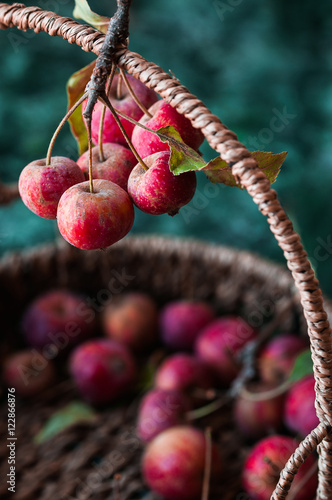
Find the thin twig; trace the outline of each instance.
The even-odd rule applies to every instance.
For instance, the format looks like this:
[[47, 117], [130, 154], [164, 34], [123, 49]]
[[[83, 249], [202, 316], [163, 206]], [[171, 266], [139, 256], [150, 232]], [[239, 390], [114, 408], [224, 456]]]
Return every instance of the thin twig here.
[[121, 100], [122, 96], [122, 74], [120, 70], [120, 73], [118, 75], [117, 90], [116, 92], [117, 100]]
[[89, 173], [89, 177], [90, 193], [94, 193], [93, 184], [93, 175], [92, 154], [92, 147], [91, 126], [91, 120], [88, 116], [88, 118], [85, 118], [85, 121], [88, 138], [88, 145], [89, 161], [89, 165], [88, 169]]
[[130, 149], [144, 170], [147, 171], [148, 169], [147, 165], [144, 162], [137, 152], [133, 145], [118, 116], [116, 111], [105, 93], [101, 93], [99, 100], [105, 104], [110, 110], [126, 141]]
[[202, 493], [201, 500], [208, 500], [210, 487], [211, 472], [212, 460], [212, 447], [211, 430], [210, 426], [205, 429], [205, 463], [203, 481]]
[[[106, 109], [106, 105], [103, 105], [101, 114], [99, 130], [98, 142], [99, 150], [99, 159], [100, 163], [105, 161], [105, 157], [103, 147], [103, 132], [105, 115]], [[108, 81], [106, 85], [105, 92], [107, 96], [109, 94], [109, 90], [111, 86], [115, 72], [116, 68], [117, 67], [113, 64], [110, 76]]]
[[96, 64], [87, 87], [88, 93], [88, 100], [86, 108], [83, 114], [85, 118], [89, 118], [91, 120], [93, 109], [98, 99], [105, 90], [106, 82], [112, 68], [112, 64], [116, 64], [115, 55], [120, 46], [127, 47], [128, 43], [129, 29], [129, 9], [133, 0], [117, 0], [117, 10], [114, 16], [111, 18], [103, 44], [97, 59]]
[[140, 101], [134, 92], [128, 79], [127, 76], [122, 68], [120, 68], [120, 74], [122, 77], [124, 81], [131, 96], [144, 114], [146, 114], [150, 119], [153, 116], [149, 111], [144, 105], [141, 100]]
[[46, 159], [46, 165], [50, 165], [51, 163], [51, 157], [54, 144], [58, 136], [58, 135], [70, 116], [82, 103], [86, 98], [88, 94], [86, 91], [82, 96], [68, 111], [59, 124], [56, 130], [53, 135], [49, 144]]

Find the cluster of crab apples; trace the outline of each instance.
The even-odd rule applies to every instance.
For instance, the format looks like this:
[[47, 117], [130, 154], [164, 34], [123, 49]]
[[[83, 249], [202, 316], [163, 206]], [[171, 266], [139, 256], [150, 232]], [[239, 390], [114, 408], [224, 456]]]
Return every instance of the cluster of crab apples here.
[[[149, 365], [152, 371], [137, 410], [136, 432], [144, 447], [142, 459], [142, 471], [146, 484], [163, 498], [177, 500], [193, 500], [201, 498], [203, 484], [207, 476], [212, 488], [220, 483], [227, 467], [226, 451], [218, 437], [218, 430], [212, 425], [208, 434], [200, 418], [212, 412], [217, 418], [226, 409], [219, 403], [241, 371], [241, 353], [248, 342], [255, 341], [259, 332], [238, 315], [224, 316], [216, 313], [208, 302], [193, 300], [176, 300], [159, 306], [151, 296], [139, 291], [119, 294], [114, 300], [101, 306], [92, 299], [67, 290], [51, 290], [38, 297], [27, 307], [21, 322], [21, 332], [28, 347], [7, 357], [4, 364], [3, 375], [4, 382], [24, 398], [33, 397], [51, 386], [65, 365], [82, 398], [95, 407], [105, 409], [112, 405], [137, 400], [137, 393]], [[287, 381], [297, 355], [308, 348], [307, 341], [293, 333], [279, 333], [267, 342], [257, 354], [257, 378], [237, 395], [232, 405], [234, 427], [242, 434], [247, 456], [242, 469], [242, 485], [249, 499], [268, 500], [276, 485], [280, 472], [302, 438], [318, 425], [314, 407], [314, 376], [306, 376], [281, 393], [277, 390]], [[317, 485], [317, 473], [314, 456], [310, 456], [295, 477], [291, 490], [297, 500], [313, 500]], [[207, 474], [207, 460], [210, 466]]]
[[[188, 172], [175, 176], [169, 168], [170, 152], [168, 144], [161, 141], [155, 134], [132, 123], [124, 118], [119, 118], [137, 154], [127, 147], [127, 142], [112, 113], [107, 108], [104, 119], [102, 133], [102, 147], [96, 145], [92, 150], [92, 178], [89, 177], [89, 152], [84, 153], [76, 162], [66, 157], [49, 157], [31, 162], [22, 171], [19, 180], [19, 191], [24, 204], [34, 213], [44, 218], [57, 220], [59, 231], [68, 242], [81, 249], [88, 250], [108, 247], [125, 236], [131, 230], [134, 220], [134, 204], [144, 212], [155, 215], [165, 214], [174, 215], [193, 198], [196, 187], [196, 177], [194, 172]], [[204, 138], [200, 131], [192, 127], [191, 122], [163, 100], [158, 100], [157, 94], [133, 77], [127, 76], [132, 89], [140, 103], [149, 111], [145, 115], [124, 85], [120, 97], [117, 93], [118, 83], [118, 74], [113, 79], [109, 94], [110, 102], [118, 111], [154, 130], [167, 126], [173, 126], [187, 145], [197, 150]], [[97, 145], [103, 106], [98, 101], [92, 113], [91, 132], [93, 142]], [[81, 107], [85, 109], [86, 101]]]

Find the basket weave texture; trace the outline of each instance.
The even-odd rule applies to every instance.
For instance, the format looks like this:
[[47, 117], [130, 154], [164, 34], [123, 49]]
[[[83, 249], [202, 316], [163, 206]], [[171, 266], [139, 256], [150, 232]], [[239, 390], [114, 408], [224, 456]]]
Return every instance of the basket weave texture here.
[[[18, 331], [17, 319], [30, 301], [42, 292], [54, 287], [65, 287], [89, 294], [91, 298], [103, 297], [113, 276], [122, 276], [125, 291], [138, 289], [153, 295], [160, 305], [180, 297], [207, 300], [218, 310], [227, 313], [238, 313], [260, 326], [273, 321], [275, 326], [285, 331], [301, 331], [305, 336], [306, 330], [297, 292], [290, 275], [285, 269], [247, 253], [191, 241], [156, 238], [127, 238], [104, 252], [83, 252], [64, 244], [59, 247], [50, 246], [8, 257], [0, 263], [0, 289], [2, 316], [7, 321], [4, 327], [7, 337], [2, 344], [2, 354], [17, 347]], [[83, 500], [114, 498], [114, 491], [120, 488], [122, 500], [138, 498], [147, 491], [140, 472], [141, 447], [135, 433], [138, 397], [125, 406], [100, 412], [94, 421], [81, 422], [63, 431], [49, 441], [39, 445], [33, 444], [33, 439], [57, 408], [61, 408], [78, 397], [71, 383], [64, 379], [58, 386], [47, 391], [33, 401], [21, 402], [17, 409], [17, 490], [14, 497], [18, 500], [79, 498]], [[228, 500], [247, 497], [241, 492], [240, 473], [246, 449], [233, 423], [230, 404], [226, 405], [212, 417], [201, 421], [202, 426], [211, 425], [224, 459], [225, 469], [216, 489], [211, 492], [211, 498]], [[4, 478], [7, 472], [7, 448], [2, 446], [0, 475]], [[6, 436], [6, 406], [1, 410], [0, 435]], [[0, 498], [12, 498], [4, 480], [0, 487]], [[119, 482], [112, 477], [118, 472], [122, 474]]]
[[[194, 127], [201, 129], [209, 143], [232, 168], [233, 174], [240, 184], [249, 192], [262, 214], [266, 216], [271, 230], [284, 253], [296, 287], [298, 289], [310, 339], [316, 384], [316, 410], [324, 431], [320, 438], [325, 437], [319, 446], [319, 483], [317, 500], [326, 500], [332, 497], [332, 441], [329, 432], [332, 422], [332, 358], [331, 331], [323, 303], [322, 294], [299, 237], [294, 230], [290, 221], [280, 205], [275, 191], [271, 189], [269, 182], [248, 150], [238, 140], [236, 134], [231, 131], [174, 77], [166, 73], [159, 67], [125, 48], [120, 47], [116, 55], [116, 63], [128, 72], [154, 90], [180, 113], [190, 119]], [[88, 26], [81, 25], [69, 18], [64, 18], [51, 12], [44, 11], [38, 7], [26, 7], [21, 4], [0, 4], [0, 28], [4, 29], [15, 26], [22, 30], [33, 29], [37, 32], [44, 31], [53, 36], [60, 36], [71, 43], [75, 43], [85, 50], [98, 54], [104, 40], [104, 35]], [[280, 500], [286, 496], [292, 475], [285, 471], [274, 498]]]

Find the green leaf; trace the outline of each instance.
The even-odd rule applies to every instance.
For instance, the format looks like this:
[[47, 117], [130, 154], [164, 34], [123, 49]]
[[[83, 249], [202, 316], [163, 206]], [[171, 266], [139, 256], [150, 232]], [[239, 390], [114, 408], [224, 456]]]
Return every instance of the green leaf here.
[[[168, 143], [171, 151], [170, 164], [171, 171], [176, 175], [190, 171], [204, 171], [211, 182], [216, 183], [222, 183], [231, 186], [241, 187], [236, 181], [231, 169], [227, 163], [219, 157], [206, 163], [198, 153], [184, 143], [180, 135], [174, 127], [170, 126], [161, 128], [155, 132], [162, 141]], [[287, 155], [287, 151], [277, 154], [273, 154], [272, 152], [256, 151], [251, 154], [256, 160], [260, 169], [264, 172], [271, 184], [275, 181], [282, 165]]]
[[[83, 94], [86, 86], [89, 81], [96, 62], [94, 60], [93, 62], [73, 74], [68, 80], [67, 85], [68, 109], [72, 107]], [[88, 148], [88, 139], [85, 125], [82, 117], [81, 106], [79, 106], [69, 118], [69, 122], [71, 130], [77, 142], [79, 151], [79, 155], [83, 154]]]
[[77, 401], [73, 401], [62, 409], [56, 412], [51, 416], [42, 429], [34, 438], [34, 443], [40, 444], [48, 440], [63, 430], [70, 426], [79, 422], [94, 420], [96, 414], [93, 409], [84, 403]]
[[275, 182], [280, 171], [281, 167], [285, 160], [288, 153], [287, 152], [283, 152], [276, 154], [271, 153], [273, 152], [256, 151], [251, 153], [256, 160], [260, 169], [264, 172], [271, 184]]
[[[260, 169], [264, 172], [271, 184], [275, 182], [278, 174], [279, 174], [281, 166], [285, 160], [288, 152], [273, 154], [272, 152], [256, 151], [251, 153], [256, 160]], [[208, 163], [203, 169], [210, 181], [214, 183], [223, 183], [229, 186], [236, 186], [242, 188], [236, 181], [228, 164], [219, 157], [218, 157]]]
[[73, 12], [73, 16], [78, 19], [81, 19], [88, 23], [103, 33], [106, 33], [110, 19], [109, 17], [101, 16], [95, 13], [91, 10], [89, 5], [86, 0], [75, 0], [75, 7]]
[[204, 166], [203, 170], [208, 178], [212, 183], [222, 183], [229, 186], [234, 187], [234, 186], [239, 187], [242, 189], [240, 185], [236, 181], [231, 169], [227, 163], [219, 157], [217, 157]]
[[308, 375], [311, 375], [313, 372], [313, 364], [310, 349], [308, 349], [299, 354], [296, 359], [294, 366], [290, 375], [288, 379], [292, 383], [297, 381]]
[[147, 362], [141, 370], [138, 382], [137, 388], [145, 392], [153, 387], [154, 380], [155, 376], [156, 368], [155, 364], [151, 362]]
[[170, 162], [170, 170], [176, 175], [189, 171], [196, 170], [200, 170], [206, 163], [198, 153], [184, 143], [178, 131], [173, 126], [169, 126], [158, 129], [156, 133], [162, 142], [168, 142], [171, 151]]

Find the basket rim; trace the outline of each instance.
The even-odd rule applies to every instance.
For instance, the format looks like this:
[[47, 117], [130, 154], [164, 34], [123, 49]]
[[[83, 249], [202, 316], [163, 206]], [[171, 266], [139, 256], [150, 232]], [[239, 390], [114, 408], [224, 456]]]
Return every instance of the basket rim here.
[[[128, 235], [128, 236], [103, 251], [110, 254], [120, 249], [130, 249], [138, 253], [144, 253], [147, 249], [155, 254], [161, 253], [165, 255], [178, 254], [189, 254], [205, 260], [213, 259], [228, 265], [237, 265], [245, 272], [254, 269], [257, 277], [263, 279], [268, 275], [277, 277], [278, 284], [288, 288], [294, 296], [301, 297], [295, 285], [291, 272], [284, 263], [275, 261], [252, 250], [241, 249], [220, 243], [200, 239], [196, 237], [182, 237], [170, 235], [162, 236], [155, 234]], [[32, 258], [45, 257], [49, 254], [68, 253], [68, 255], [76, 254], [88, 260], [90, 255], [95, 257], [101, 250], [94, 250], [89, 252], [78, 250], [63, 240], [58, 239], [52, 242], [44, 243], [9, 252], [0, 257], [0, 279], [3, 271], [10, 266], [17, 265], [19, 261], [27, 262]], [[324, 301], [328, 315], [332, 318], [332, 299], [324, 295]]]

